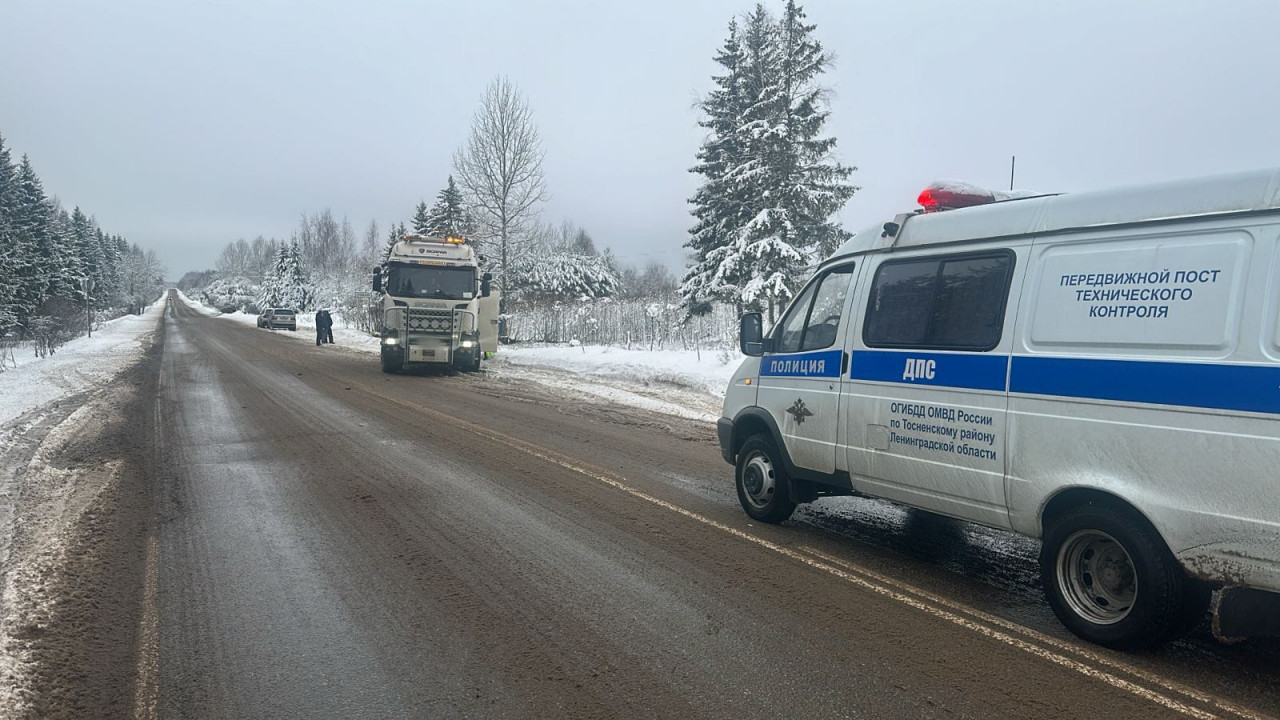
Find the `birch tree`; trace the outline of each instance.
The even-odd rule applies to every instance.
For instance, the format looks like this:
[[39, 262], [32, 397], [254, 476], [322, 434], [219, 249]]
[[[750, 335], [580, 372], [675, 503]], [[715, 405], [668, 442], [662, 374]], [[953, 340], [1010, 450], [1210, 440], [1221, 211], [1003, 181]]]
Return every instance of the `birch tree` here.
[[501, 76], [490, 84], [475, 115], [468, 140], [454, 155], [455, 173], [478, 229], [480, 244], [490, 257], [490, 264], [494, 266], [496, 286], [502, 291], [501, 311], [505, 313], [507, 289], [519, 282], [514, 271], [521, 250], [520, 243], [522, 232], [536, 216], [538, 204], [548, 199], [543, 172], [544, 151], [528, 103], [510, 80]]

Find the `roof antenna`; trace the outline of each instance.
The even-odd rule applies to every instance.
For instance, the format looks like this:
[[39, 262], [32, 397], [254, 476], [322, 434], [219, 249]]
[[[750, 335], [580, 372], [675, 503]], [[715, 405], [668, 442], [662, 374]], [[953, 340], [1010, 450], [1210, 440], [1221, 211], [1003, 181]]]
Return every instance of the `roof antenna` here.
[[1016, 167], [1016, 156], [1011, 156], [1011, 160], [1010, 183], [1009, 190], [1012, 191], [1014, 190], [1014, 178]]

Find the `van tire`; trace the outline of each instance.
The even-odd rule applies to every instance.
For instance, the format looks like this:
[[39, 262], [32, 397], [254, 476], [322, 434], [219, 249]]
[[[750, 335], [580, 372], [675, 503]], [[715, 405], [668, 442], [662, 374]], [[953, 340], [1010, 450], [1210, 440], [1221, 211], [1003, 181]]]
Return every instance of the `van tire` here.
[[738, 452], [735, 474], [735, 483], [739, 500], [746, 513], [755, 520], [774, 524], [783, 522], [791, 516], [797, 504], [791, 500], [790, 479], [780, 456], [771, 438], [763, 434], [758, 434], [747, 439]]
[[1048, 601], [1057, 618], [1073, 633], [1090, 642], [1122, 651], [1154, 646], [1186, 631], [1202, 591], [1187, 577], [1154, 528], [1139, 513], [1118, 505], [1090, 502], [1067, 510], [1046, 526], [1040, 558], [1041, 573]]

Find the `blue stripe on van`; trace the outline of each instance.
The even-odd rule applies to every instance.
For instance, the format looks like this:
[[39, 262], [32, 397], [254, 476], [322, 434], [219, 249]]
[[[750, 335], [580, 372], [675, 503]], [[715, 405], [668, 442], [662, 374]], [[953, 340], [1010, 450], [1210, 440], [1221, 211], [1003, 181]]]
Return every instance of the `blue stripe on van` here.
[[760, 377], [799, 377], [836, 378], [840, 377], [843, 350], [833, 350], [807, 353], [771, 355], [762, 358], [760, 368]]
[[[1005, 391], [1009, 356], [1002, 354], [947, 353], [859, 350], [852, 354], [850, 379], [917, 385], [961, 388], [994, 391]], [[928, 378], [914, 368], [932, 368], [933, 378]], [[907, 362], [912, 362], [912, 370], [908, 373]]]
[[1280, 413], [1280, 367], [1199, 363], [1184, 363], [1016, 356], [1012, 360], [1010, 392], [1255, 412]]

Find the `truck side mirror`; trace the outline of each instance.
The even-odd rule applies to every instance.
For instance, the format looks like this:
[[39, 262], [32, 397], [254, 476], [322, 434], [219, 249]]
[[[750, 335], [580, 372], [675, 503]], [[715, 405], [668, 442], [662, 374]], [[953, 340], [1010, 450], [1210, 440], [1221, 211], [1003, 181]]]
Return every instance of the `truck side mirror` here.
[[740, 349], [743, 354], [756, 357], [764, 355], [765, 350], [765, 340], [763, 336], [762, 314], [757, 312], [743, 314], [740, 320]]
[[372, 288], [374, 292], [380, 292], [382, 289], [382, 272], [381, 268], [374, 268], [372, 276]]
[[492, 274], [487, 272], [482, 275], [481, 282], [481, 297], [489, 297], [491, 294], [492, 286], [491, 288]]

